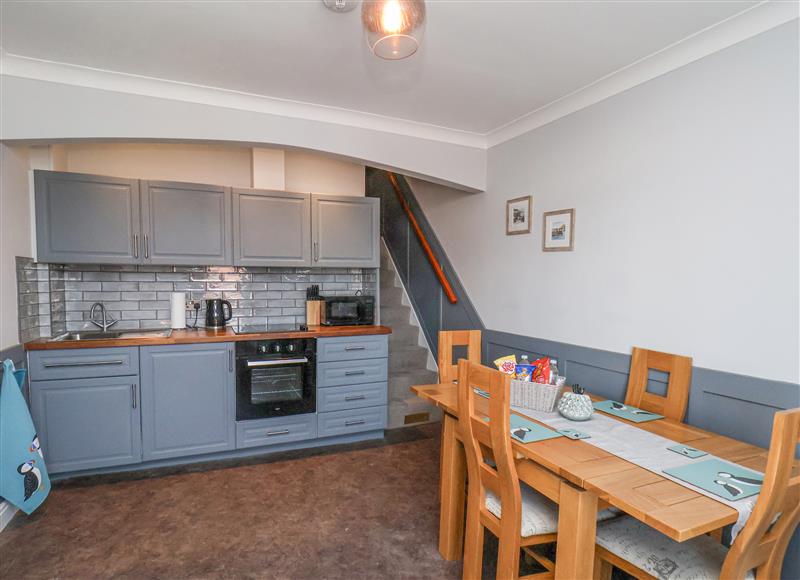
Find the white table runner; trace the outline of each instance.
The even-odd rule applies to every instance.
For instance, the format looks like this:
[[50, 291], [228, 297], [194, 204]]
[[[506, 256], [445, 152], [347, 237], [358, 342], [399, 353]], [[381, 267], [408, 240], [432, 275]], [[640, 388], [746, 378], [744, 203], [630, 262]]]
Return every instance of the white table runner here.
[[512, 406], [511, 410], [557, 429], [575, 429], [590, 434], [590, 438], [582, 440], [621, 458], [731, 507], [738, 511], [738, 519], [732, 530], [732, 542], [741, 530], [752, 512], [758, 495], [737, 501], [730, 501], [701, 488], [666, 474], [662, 470], [695, 463], [715, 456], [710, 454], [701, 458], [692, 459], [666, 449], [678, 443], [595, 411], [590, 420], [581, 422], [567, 420], [556, 412], [549, 413]]

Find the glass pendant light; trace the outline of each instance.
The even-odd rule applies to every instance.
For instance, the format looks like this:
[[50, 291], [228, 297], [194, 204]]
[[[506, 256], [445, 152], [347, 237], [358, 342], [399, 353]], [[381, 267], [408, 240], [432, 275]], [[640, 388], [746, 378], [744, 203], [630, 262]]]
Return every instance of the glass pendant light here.
[[373, 54], [383, 59], [396, 60], [406, 58], [414, 54], [420, 46], [424, 30], [425, 10], [424, 0], [364, 0], [362, 4], [362, 20], [366, 32], [368, 44]]

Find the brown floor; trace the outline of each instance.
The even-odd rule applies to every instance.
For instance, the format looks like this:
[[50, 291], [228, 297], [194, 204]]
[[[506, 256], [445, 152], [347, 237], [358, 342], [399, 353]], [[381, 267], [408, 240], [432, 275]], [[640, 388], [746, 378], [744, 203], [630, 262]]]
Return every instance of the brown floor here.
[[57, 484], [43, 507], [29, 518], [19, 513], [0, 536], [0, 578], [101, 578], [112, 577], [159, 578], [203, 577], [252, 578], [460, 578], [460, 563], [442, 561], [437, 550], [438, 425], [396, 431], [382, 442], [321, 451], [285, 454], [281, 456], [130, 475], [93, 477]]

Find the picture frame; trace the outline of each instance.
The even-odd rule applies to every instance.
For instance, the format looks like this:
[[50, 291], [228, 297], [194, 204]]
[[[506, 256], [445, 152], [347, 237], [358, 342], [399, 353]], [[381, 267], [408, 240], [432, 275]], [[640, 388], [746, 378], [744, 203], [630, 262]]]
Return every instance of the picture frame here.
[[545, 212], [543, 215], [543, 236], [542, 249], [547, 252], [562, 251], [574, 251], [575, 208]]
[[523, 196], [506, 201], [506, 235], [515, 235], [531, 233], [532, 225], [532, 196]]

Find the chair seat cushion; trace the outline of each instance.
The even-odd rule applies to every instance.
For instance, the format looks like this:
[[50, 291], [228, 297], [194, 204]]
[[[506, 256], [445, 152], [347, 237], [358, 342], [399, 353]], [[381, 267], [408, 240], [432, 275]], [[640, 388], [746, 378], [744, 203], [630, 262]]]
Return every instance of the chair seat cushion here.
[[[525, 484], [521, 484], [522, 513], [521, 518], [521, 536], [526, 537], [537, 535], [548, 534], [556, 532], [558, 527], [558, 505]], [[501, 518], [501, 501], [492, 491], [486, 490], [486, 508], [497, 518]], [[603, 521], [617, 516], [618, 512], [608, 509], [598, 512], [598, 521]]]
[[[643, 523], [629, 516], [624, 516], [597, 525], [597, 544], [624, 560], [660, 579], [667, 580], [717, 580], [728, 549], [711, 537], [703, 535], [684, 542], [675, 541]], [[750, 580], [755, 577], [750, 571], [746, 577]]]

